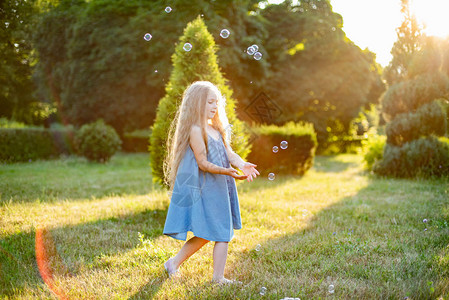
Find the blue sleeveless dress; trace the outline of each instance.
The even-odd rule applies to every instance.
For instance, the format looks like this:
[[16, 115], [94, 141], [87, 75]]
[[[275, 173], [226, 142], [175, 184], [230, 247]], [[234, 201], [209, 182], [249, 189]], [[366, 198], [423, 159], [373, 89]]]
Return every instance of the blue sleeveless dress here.
[[[234, 235], [234, 229], [242, 229], [238, 197], [235, 179], [229, 175], [217, 174], [202, 171], [198, 166], [196, 159], [189, 144], [179, 166], [167, 214], [163, 234], [179, 240], [186, 240], [188, 231], [192, 231], [195, 236], [211, 241], [227, 242], [231, 241]], [[229, 168], [230, 164], [221, 135], [218, 141], [213, 138], [208, 134], [208, 161], [222, 167]]]

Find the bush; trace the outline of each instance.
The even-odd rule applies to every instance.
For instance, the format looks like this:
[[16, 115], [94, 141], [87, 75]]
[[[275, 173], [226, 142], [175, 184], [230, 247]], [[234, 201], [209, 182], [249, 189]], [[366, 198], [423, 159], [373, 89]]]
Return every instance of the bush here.
[[121, 141], [114, 128], [104, 123], [105, 122], [101, 119], [95, 122], [83, 125], [77, 133], [76, 136], [76, 142], [78, 153], [87, 158], [88, 160], [100, 162], [107, 162], [121, 147]]
[[[289, 122], [283, 126], [269, 125], [264, 125], [257, 127], [251, 127], [257, 136], [252, 145], [253, 150], [248, 156], [248, 161], [256, 164], [261, 176], [266, 176], [272, 172], [276, 174], [283, 174], [304, 175], [306, 171], [312, 167], [317, 145], [317, 139], [315, 131], [312, 124], [308, 123], [299, 123]], [[288, 142], [288, 147], [285, 149], [281, 149], [280, 144], [284, 140]], [[274, 154], [273, 149], [274, 145], [278, 147], [278, 152]]]
[[0, 117], [0, 128], [24, 128], [29, 127], [24, 123], [10, 120], [6, 118], [2, 117], [1, 119]]
[[148, 152], [149, 150], [149, 137], [151, 137], [151, 129], [149, 130], [137, 130], [129, 133], [125, 133], [122, 138], [122, 150], [128, 152]]
[[388, 137], [387, 142], [393, 145], [400, 146], [407, 142], [417, 139], [422, 136], [433, 135], [443, 136], [446, 132], [446, 114], [441, 104], [437, 101], [433, 101], [423, 105], [416, 110], [416, 112], [404, 113], [396, 116], [386, 127], [386, 133]]
[[382, 160], [375, 163], [372, 170], [379, 175], [383, 175], [399, 177], [432, 177], [449, 176], [449, 139], [444, 137], [438, 138], [434, 136], [429, 136], [425, 138], [422, 138], [406, 143], [401, 147], [386, 144]]
[[434, 100], [446, 97], [449, 86], [449, 79], [447, 75], [440, 72], [435, 72], [433, 73], [420, 75], [415, 78], [391, 86], [382, 97], [383, 113], [384, 118], [388, 121], [392, 120], [396, 115], [416, 110], [417, 109], [424, 104], [434, 101]]
[[386, 142], [386, 136], [382, 135], [372, 134], [368, 138], [362, 142], [363, 157], [365, 164], [366, 168], [371, 171], [375, 163], [383, 159], [383, 155], [384, 149]]
[[74, 131], [71, 129], [55, 129], [33, 128], [0, 128], [0, 161], [5, 162], [16, 162], [40, 159], [46, 159], [54, 157], [58, 157], [62, 154], [70, 154], [74, 153], [73, 141]]

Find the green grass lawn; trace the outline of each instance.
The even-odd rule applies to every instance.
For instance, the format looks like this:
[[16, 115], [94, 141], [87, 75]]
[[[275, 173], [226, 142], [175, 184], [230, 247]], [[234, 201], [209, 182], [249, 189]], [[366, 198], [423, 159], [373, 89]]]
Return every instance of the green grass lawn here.
[[[8, 299], [57, 299], [40, 276], [36, 259], [36, 227], [48, 229], [47, 240], [53, 240], [55, 254], [49, 262], [53, 269], [53, 286], [71, 299], [169, 299], [192, 298], [280, 299], [286, 297], [299, 297], [303, 299], [333, 298], [384, 299], [449, 299], [449, 182], [442, 180], [406, 180], [378, 178], [365, 172], [359, 155], [342, 155], [316, 158], [314, 167], [303, 177], [279, 176], [273, 181], [259, 177], [254, 182], [240, 181], [238, 187], [243, 229], [235, 231], [235, 237], [230, 243], [225, 276], [242, 281], [240, 286], [219, 287], [210, 284], [213, 266], [212, 253], [213, 243], [209, 243], [181, 266], [181, 277], [178, 281], [167, 280], [162, 263], [179, 250], [183, 242], [162, 235], [169, 199], [167, 193], [152, 183], [148, 155], [119, 153], [106, 165], [86, 162], [83, 158], [72, 157], [56, 160], [0, 165], [0, 297]], [[265, 296], [259, 295], [260, 287], [266, 287]], [[335, 288], [335, 293], [328, 293], [331, 283]], [[254, 250], [260, 243], [260, 251]]]

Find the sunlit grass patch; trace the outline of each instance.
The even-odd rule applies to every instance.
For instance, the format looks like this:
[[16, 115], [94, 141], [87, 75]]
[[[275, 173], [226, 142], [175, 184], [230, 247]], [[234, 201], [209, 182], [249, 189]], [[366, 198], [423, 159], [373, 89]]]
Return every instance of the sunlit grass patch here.
[[[180, 249], [183, 242], [162, 235], [169, 200], [166, 192], [151, 184], [136, 191], [133, 170], [143, 178], [140, 184], [147, 184], [150, 177], [147, 155], [122, 155], [117, 156], [111, 171], [104, 165], [90, 165], [91, 173], [82, 162], [84, 183], [102, 180], [104, 174], [114, 174], [123, 186], [121, 192], [116, 194], [99, 190], [99, 195], [91, 196], [80, 188], [71, 189], [80, 172], [76, 164], [65, 170], [65, 179], [59, 178], [59, 196], [42, 194], [39, 188], [24, 189], [15, 196], [13, 189], [8, 192], [12, 201], [3, 202], [0, 208], [0, 253], [1, 263], [0, 291], [11, 298], [48, 298], [52, 295], [37, 271], [34, 245], [35, 231], [38, 225], [46, 226], [53, 240], [61, 261], [65, 268], [55, 268], [54, 281], [70, 298], [191, 299], [239, 299], [258, 298], [261, 287], [266, 287], [265, 298], [280, 299], [285, 297], [316, 298], [322, 297], [375, 299], [382, 298], [405, 298], [414, 299], [448, 297], [449, 289], [449, 222], [448, 183], [444, 181], [426, 180], [415, 181], [378, 178], [366, 173], [362, 168], [361, 157], [354, 155], [341, 155], [333, 157], [317, 157], [313, 168], [304, 176], [277, 176], [274, 181], [259, 177], [253, 182], [239, 182], [239, 198], [244, 228], [235, 231], [235, 237], [230, 243], [225, 276], [242, 281], [240, 286], [220, 287], [211, 284], [213, 265], [212, 252], [214, 243], [208, 243], [181, 266], [179, 280], [168, 280], [162, 264]], [[51, 182], [40, 178], [59, 171], [58, 161], [23, 164], [0, 166], [15, 172], [0, 170], [4, 187], [21, 179], [33, 186], [49, 186]], [[25, 177], [26, 168], [40, 168], [41, 177]], [[335, 286], [334, 294], [328, 293], [331, 283]]]

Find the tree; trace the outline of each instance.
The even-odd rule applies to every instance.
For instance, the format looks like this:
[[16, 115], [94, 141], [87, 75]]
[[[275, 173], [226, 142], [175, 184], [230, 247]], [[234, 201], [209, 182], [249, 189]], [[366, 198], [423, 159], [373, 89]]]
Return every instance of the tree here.
[[409, 66], [414, 53], [420, 50], [422, 46], [422, 39], [423, 35], [422, 31], [422, 27], [418, 22], [415, 15], [410, 10], [410, 0], [401, 0], [401, 12], [404, 17], [404, 19], [400, 27], [396, 29], [398, 39], [394, 44], [391, 53], [393, 58], [385, 69], [384, 73], [384, 77], [389, 85], [395, 84], [405, 79], [409, 78], [408, 69]]
[[49, 105], [39, 102], [33, 94], [35, 87], [31, 77], [34, 63], [30, 34], [34, 24], [34, 16], [37, 12], [37, 8], [34, 0], [26, 1], [15, 1], [9, 0], [0, 2], [0, 19], [2, 20], [0, 26], [0, 117], [4, 117], [29, 124], [40, 124], [52, 108]]
[[314, 124], [321, 148], [331, 135], [338, 136], [347, 135], [350, 129], [351, 121], [358, 116], [359, 112], [372, 103], [378, 103], [378, 99], [384, 89], [384, 85], [380, 79], [379, 67], [375, 62], [375, 55], [367, 50], [363, 51], [347, 38], [342, 30], [342, 17], [333, 12], [329, 1], [310, 1], [301, 1], [299, 5], [295, 6], [288, 2], [277, 5], [271, 5], [264, 9], [262, 13], [266, 20], [268, 34], [266, 47], [269, 53], [268, 61], [271, 66], [271, 72], [267, 79], [265, 88], [272, 99], [281, 106], [283, 114], [276, 122], [281, 124], [289, 120], [304, 120]]
[[[172, 57], [173, 69], [170, 79], [165, 88], [166, 94], [160, 101], [158, 106], [156, 118], [152, 130], [152, 134], [150, 140], [150, 146], [151, 164], [153, 176], [153, 181], [165, 186], [164, 182], [163, 161], [167, 153], [166, 144], [169, 127], [180, 104], [184, 90], [193, 82], [199, 80], [205, 80], [214, 83], [219, 89], [226, 99], [226, 111], [229, 121], [233, 126], [233, 131], [235, 135], [243, 138], [232, 140], [231, 146], [243, 159], [248, 154], [249, 148], [242, 122], [238, 120], [234, 111], [235, 101], [232, 97], [232, 91], [226, 84], [226, 82], [219, 69], [216, 54], [216, 46], [212, 35], [208, 32], [203, 20], [199, 17], [186, 25], [183, 35], [180, 38]], [[184, 51], [183, 46], [187, 41], [193, 45], [192, 50], [188, 52]]]
[[424, 37], [420, 50], [415, 51], [409, 59], [409, 64], [404, 66], [407, 71], [407, 78], [391, 85], [382, 98], [382, 108], [384, 117], [388, 122], [386, 127], [387, 141], [382, 160], [373, 165], [373, 171], [379, 174], [400, 177], [429, 176], [447, 176], [449, 172], [449, 141], [443, 138], [447, 133], [447, 119], [446, 112], [442, 105], [447, 102], [449, 95], [449, 76], [442, 71], [443, 59], [440, 44], [434, 37]]

